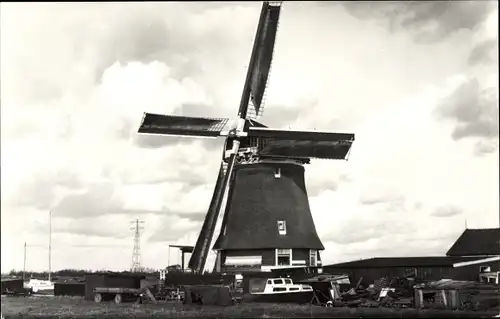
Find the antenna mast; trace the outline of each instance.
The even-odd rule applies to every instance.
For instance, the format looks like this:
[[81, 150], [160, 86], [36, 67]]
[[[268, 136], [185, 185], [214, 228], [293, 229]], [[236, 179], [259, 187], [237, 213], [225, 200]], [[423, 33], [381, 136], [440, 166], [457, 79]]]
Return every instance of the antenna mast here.
[[51, 279], [51, 228], [52, 230], [51, 223], [51, 218], [52, 214], [50, 210], [49, 213], [49, 238], [48, 255], [49, 261], [48, 280], [50, 283]]
[[26, 267], [26, 251], [27, 245], [25, 241], [24, 244], [24, 257], [23, 272], [23, 282], [24, 282], [26, 278], [25, 279]]
[[144, 223], [144, 221], [138, 219], [138, 217], [135, 221], [131, 221], [131, 223], [136, 224], [130, 229], [134, 231], [134, 244], [132, 258], [132, 264], [131, 271], [133, 272], [137, 272], [141, 271], [141, 263], [140, 259], [141, 255], [140, 250], [140, 230], [141, 230], [145, 229], [139, 225]]

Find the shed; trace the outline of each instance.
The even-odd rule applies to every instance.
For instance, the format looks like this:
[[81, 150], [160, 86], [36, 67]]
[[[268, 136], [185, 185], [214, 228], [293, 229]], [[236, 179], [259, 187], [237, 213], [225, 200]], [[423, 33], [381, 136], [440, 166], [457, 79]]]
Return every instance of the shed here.
[[165, 274], [165, 278], [164, 281], [165, 285], [170, 286], [195, 285], [230, 285], [234, 279], [234, 275], [227, 275], [218, 273], [202, 274], [189, 273], [175, 272]]
[[446, 279], [415, 285], [414, 288], [415, 307], [418, 309], [425, 308], [445, 308], [452, 309], [467, 308], [472, 309], [490, 296], [490, 300], [497, 301], [495, 307], [499, 304], [499, 291], [500, 286], [496, 285], [481, 284], [473, 281], [458, 281]]
[[181, 270], [184, 271], [185, 269], [185, 254], [188, 253], [192, 253], [194, 249], [194, 246], [178, 245], [169, 245], [169, 250], [170, 248], [170, 247], [177, 248], [181, 251]]
[[86, 287], [85, 283], [80, 282], [76, 282], [72, 281], [74, 282], [65, 282], [55, 283], [54, 286], [54, 295], [57, 296], [85, 296], [85, 287]]
[[2, 278], [1, 281], [1, 294], [14, 293], [19, 293], [24, 292], [24, 288], [23, 279], [13, 278]]
[[454, 264], [462, 262], [467, 262], [479, 260], [483, 257], [462, 257], [440, 256], [432, 256], [430, 257], [395, 257], [373, 258], [324, 266], [323, 271], [330, 273], [342, 273], [349, 274], [351, 282], [356, 282], [363, 276], [363, 285], [369, 284], [383, 277], [411, 277], [420, 280], [438, 280], [444, 278], [452, 279], [454, 275]]
[[228, 287], [214, 286], [184, 286], [184, 303], [187, 304], [215, 305], [222, 306], [228, 306], [232, 304], [232, 298]]

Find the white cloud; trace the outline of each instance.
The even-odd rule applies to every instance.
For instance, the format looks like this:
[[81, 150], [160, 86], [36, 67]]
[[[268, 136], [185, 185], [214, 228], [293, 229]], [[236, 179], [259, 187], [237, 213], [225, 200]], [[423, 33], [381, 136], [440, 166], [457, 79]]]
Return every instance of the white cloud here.
[[[129, 221], [137, 217], [146, 220], [142, 248], [144, 265], [162, 268], [168, 261], [168, 244], [193, 244], [211, 195], [221, 157], [222, 141], [167, 138], [140, 136], [136, 133], [143, 111], [203, 116], [235, 116], [259, 12], [259, 4], [145, 3], [128, 5], [114, 4], [1, 4], [2, 168], [2, 271], [22, 267], [22, 243], [44, 243], [47, 239], [48, 209], [54, 208], [55, 244], [96, 245], [106, 242], [124, 249], [80, 247], [53, 252], [54, 268], [98, 268], [121, 269], [130, 267], [132, 244]], [[338, 5], [287, 3], [283, 7], [263, 122], [271, 126], [354, 132], [357, 137], [348, 162], [314, 160], [306, 169], [306, 178], [315, 225], [327, 249], [322, 258], [327, 262], [382, 255], [443, 254], [463, 228], [465, 218], [470, 227], [490, 227], [498, 224], [498, 136], [452, 139], [452, 132], [461, 123], [452, 117], [445, 120], [436, 115], [440, 108], [465, 83], [478, 82], [477, 89], [467, 91], [472, 95], [490, 88], [498, 90], [498, 60], [481, 60], [485, 55], [476, 55], [483, 63], [469, 64], [471, 52], [490, 39], [498, 40], [496, 6], [486, 19], [466, 21], [471, 28], [461, 29], [448, 13], [439, 23], [440, 38], [418, 42], [414, 36], [429, 26], [424, 18], [410, 30], [401, 27], [394, 33], [374, 19], [360, 20]], [[47, 268], [45, 249], [32, 248], [29, 254], [29, 267]], [[171, 263], [180, 261], [173, 251]], [[498, 108], [498, 95], [492, 101]]]

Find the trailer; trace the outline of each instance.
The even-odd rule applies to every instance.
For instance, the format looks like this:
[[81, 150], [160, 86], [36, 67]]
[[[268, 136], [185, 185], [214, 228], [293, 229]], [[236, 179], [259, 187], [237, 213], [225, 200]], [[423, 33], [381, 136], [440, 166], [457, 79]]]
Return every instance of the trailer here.
[[120, 304], [121, 302], [132, 301], [137, 301], [142, 304], [143, 289], [133, 288], [119, 288], [99, 287], [95, 287], [94, 290], [94, 300], [97, 304], [103, 301], [109, 301], [114, 300], [115, 303]]
[[29, 287], [25, 287], [23, 279], [11, 278], [2, 278], [1, 282], [1, 286], [0, 290], [2, 295], [20, 296], [21, 295], [25, 296], [29, 296], [33, 294], [33, 289]]

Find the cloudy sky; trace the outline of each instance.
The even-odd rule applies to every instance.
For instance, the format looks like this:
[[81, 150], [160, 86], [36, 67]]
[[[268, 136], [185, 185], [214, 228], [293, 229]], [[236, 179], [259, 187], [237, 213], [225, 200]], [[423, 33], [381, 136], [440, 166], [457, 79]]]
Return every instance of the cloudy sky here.
[[[131, 266], [133, 237], [129, 222], [137, 217], [145, 221], [142, 242], [142, 264], [149, 267], [162, 267], [180, 261], [177, 252], [168, 253], [168, 244], [194, 244], [215, 183], [223, 141], [143, 136], [136, 134], [143, 112], [235, 117], [261, 5], [257, 3], [1, 3], [1, 271], [23, 268], [23, 242], [28, 244], [27, 269], [47, 269], [48, 217], [52, 209], [52, 268], [125, 269]], [[496, 1], [378, 3], [287, 3], [283, 5], [263, 122], [272, 127], [352, 132], [357, 135], [349, 161], [316, 160], [305, 168], [312, 213], [325, 248], [323, 259], [327, 263], [379, 256], [442, 255], [464, 229], [466, 219], [469, 228], [499, 227], [498, 44], [498, 5]]]

